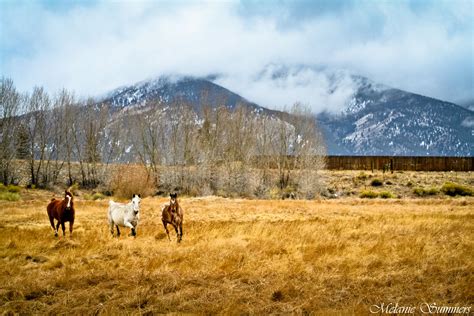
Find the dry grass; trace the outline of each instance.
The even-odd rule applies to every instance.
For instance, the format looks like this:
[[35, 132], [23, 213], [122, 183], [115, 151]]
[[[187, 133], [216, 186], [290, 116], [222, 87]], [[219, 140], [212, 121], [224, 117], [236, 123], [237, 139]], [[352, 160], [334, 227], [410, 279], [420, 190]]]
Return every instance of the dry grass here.
[[[378, 171], [373, 172], [369, 171], [345, 170], [335, 170], [329, 171], [325, 170], [321, 172], [325, 178], [328, 189], [339, 197], [353, 197], [358, 196], [364, 191], [371, 190], [378, 193], [384, 191], [393, 193], [396, 197], [405, 198], [418, 198], [421, 196], [415, 192], [415, 189], [436, 192], [436, 194], [428, 194], [435, 198], [442, 198], [445, 194], [440, 191], [445, 183], [450, 182], [465, 186], [472, 189], [474, 186], [474, 173], [470, 172], [425, 172], [403, 171], [395, 171], [394, 173]], [[380, 180], [383, 185], [374, 186], [371, 182]], [[427, 196], [421, 195], [425, 198]]]
[[119, 240], [110, 237], [106, 221], [107, 200], [95, 201], [76, 200], [76, 223], [73, 237], [55, 239], [49, 226], [45, 209], [52, 193], [32, 190], [22, 193], [22, 200], [16, 202], [0, 201], [0, 256], [1, 268], [0, 311], [27, 314], [89, 314], [202, 313], [215, 314], [324, 313], [333, 312], [368, 314], [369, 305], [393, 302], [412, 305], [428, 302], [453, 306], [469, 306], [474, 304], [474, 197], [466, 198], [366, 200], [355, 198], [321, 201], [269, 201], [215, 198], [182, 198], [181, 203], [185, 211], [184, 238], [181, 244], [167, 241], [160, 220], [159, 205], [167, 199], [147, 198], [142, 200], [142, 219], [135, 239], [124, 234]]

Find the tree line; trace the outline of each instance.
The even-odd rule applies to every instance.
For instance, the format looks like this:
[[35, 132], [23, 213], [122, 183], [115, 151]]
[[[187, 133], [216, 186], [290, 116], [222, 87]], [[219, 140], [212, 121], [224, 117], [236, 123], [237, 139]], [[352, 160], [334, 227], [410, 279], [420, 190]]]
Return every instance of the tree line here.
[[[51, 96], [41, 87], [35, 87], [31, 93], [19, 93], [11, 79], [2, 78], [0, 96], [1, 107], [0, 128], [0, 180], [3, 184], [22, 182], [30, 186], [43, 187], [78, 184], [83, 187], [112, 192], [118, 190], [116, 186], [118, 182], [133, 186], [133, 182], [116, 180], [121, 176], [133, 177], [140, 174], [136, 182], [149, 183], [150, 192], [160, 192], [179, 191], [185, 194], [195, 195], [254, 196], [263, 198], [278, 197], [285, 195], [312, 198], [322, 189], [322, 179], [319, 171], [324, 167], [325, 150], [321, 134], [309, 109], [298, 103], [285, 112], [266, 113], [262, 109], [241, 105], [231, 108], [224, 105], [213, 108], [204, 102], [197, 110], [183, 100], [177, 99], [167, 104], [153, 102], [129, 108], [115, 108], [106, 103], [97, 103], [94, 99], [77, 100], [71, 92], [64, 89]], [[144, 172], [124, 172], [128, 164], [141, 167]]]

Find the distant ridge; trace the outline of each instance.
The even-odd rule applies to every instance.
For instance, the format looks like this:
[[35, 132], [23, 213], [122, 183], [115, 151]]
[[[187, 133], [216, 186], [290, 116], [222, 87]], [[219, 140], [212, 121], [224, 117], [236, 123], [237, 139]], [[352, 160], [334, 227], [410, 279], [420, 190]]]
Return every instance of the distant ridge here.
[[[376, 155], [399, 156], [474, 156], [474, 112], [455, 104], [381, 85], [361, 76], [349, 75], [355, 88], [353, 94], [340, 113], [324, 112], [315, 116], [326, 141], [329, 155]], [[206, 78], [199, 78], [187, 76], [163, 76], [155, 79], [141, 82], [114, 90], [101, 100], [112, 105], [116, 110], [153, 105], [160, 107], [172, 105], [176, 101], [184, 101], [191, 105], [199, 116], [204, 105], [212, 107], [223, 106], [234, 108], [239, 105], [245, 106], [257, 112], [268, 114], [277, 114], [282, 112], [270, 110], [246, 99], [239, 95], [213, 82], [218, 76], [210, 76]], [[331, 89], [337, 90], [340, 77], [324, 70], [312, 69], [309, 71], [324, 71], [329, 81], [333, 80]], [[278, 72], [272, 75], [275, 80], [292, 73], [277, 67]], [[296, 71], [303, 71], [305, 67], [299, 67]]]

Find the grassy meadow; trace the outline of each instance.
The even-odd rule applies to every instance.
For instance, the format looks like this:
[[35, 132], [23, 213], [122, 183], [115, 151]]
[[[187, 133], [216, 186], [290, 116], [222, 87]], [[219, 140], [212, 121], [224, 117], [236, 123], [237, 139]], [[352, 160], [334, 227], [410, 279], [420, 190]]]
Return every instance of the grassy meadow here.
[[[474, 198], [437, 195], [424, 198], [412, 196], [410, 185], [404, 198], [381, 199], [361, 199], [354, 193], [338, 199], [302, 200], [255, 200], [212, 197], [184, 197], [179, 200], [185, 212], [183, 242], [178, 245], [173, 229], [171, 233], [172, 241], [168, 241], [161, 223], [160, 205], [169, 199], [158, 197], [147, 197], [142, 200], [140, 221], [137, 238], [128, 237], [128, 229], [123, 229], [120, 239], [111, 237], [107, 223], [108, 200], [86, 200], [83, 194], [75, 197], [76, 221], [73, 236], [55, 238], [46, 213], [46, 206], [51, 198], [63, 196], [47, 191], [22, 189], [20, 201], [0, 200], [0, 312], [18, 314], [133, 314], [178, 313], [223, 314], [316, 313], [369, 314], [370, 305], [392, 302], [412, 306], [425, 302], [451, 306], [474, 306]], [[403, 187], [393, 195], [403, 195], [408, 175], [397, 175], [390, 187]], [[369, 186], [370, 179], [356, 179], [360, 173], [344, 173], [353, 175], [347, 182], [364, 181], [356, 190]], [[327, 184], [343, 190], [343, 174]], [[460, 182], [472, 185], [472, 176], [466, 173]], [[414, 181], [430, 176], [418, 174]], [[433, 173], [432, 177], [436, 182], [438, 175]]]

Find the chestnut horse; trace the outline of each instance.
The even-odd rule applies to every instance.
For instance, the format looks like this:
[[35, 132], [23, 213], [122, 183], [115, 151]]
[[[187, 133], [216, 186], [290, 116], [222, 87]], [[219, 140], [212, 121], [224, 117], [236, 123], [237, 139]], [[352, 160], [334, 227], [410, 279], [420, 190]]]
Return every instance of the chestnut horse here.
[[[59, 225], [61, 225], [63, 233], [63, 236], [65, 236], [65, 222], [69, 222], [69, 227], [70, 235], [72, 236], [75, 213], [73, 202], [73, 196], [70, 191], [66, 190], [64, 200], [58, 200], [54, 198], [50, 202], [47, 207], [47, 211], [51, 225], [55, 231], [55, 235], [57, 238], [58, 234]], [[54, 218], [58, 221], [55, 228], [54, 222]]]
[[183, 211], [178, 202], [176, 193], [170, 195], [170, 202], [162, 206], [162, 222], [166, 232], [169, 240], [170, 240], [169, 232], [167, 228], [167, 224], [171, 224], [174, 228], [176, 232], [177, 236], [177, 242], [181, 242], [183, 234], [182, 223], [183, 225]]

